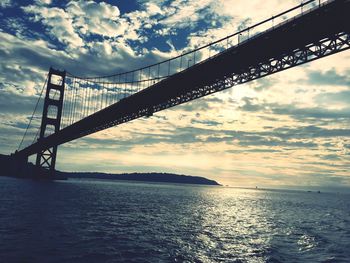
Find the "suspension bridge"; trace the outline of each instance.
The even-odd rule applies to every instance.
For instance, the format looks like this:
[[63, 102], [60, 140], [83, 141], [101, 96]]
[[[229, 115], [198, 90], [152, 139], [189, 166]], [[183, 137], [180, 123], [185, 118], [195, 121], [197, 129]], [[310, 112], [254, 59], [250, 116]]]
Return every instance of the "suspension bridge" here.
[[[80, 77], [65, 71], [50, 69], [36, 107], [37, 110], [40, 98], [43, 102], [41, 122], [37, 133], [27, 146], [23, 139], [18, 149], [13, 155], [18, 160], [28, 160], [29, 156], [36, 154], [36, 166], [54, 172], [58, 146], [65, 143], [114, 126], [142, 117], [148, 117], [156, 112], [244, 83], [349, 49], [350, 45], [350, 0], [310, 0], [263, 21], [216, 41], [181, 54], [173, 58], [135, 70], [106, 76], [92, 77]], [[33, 120], [34, 112], [27, 129]]]

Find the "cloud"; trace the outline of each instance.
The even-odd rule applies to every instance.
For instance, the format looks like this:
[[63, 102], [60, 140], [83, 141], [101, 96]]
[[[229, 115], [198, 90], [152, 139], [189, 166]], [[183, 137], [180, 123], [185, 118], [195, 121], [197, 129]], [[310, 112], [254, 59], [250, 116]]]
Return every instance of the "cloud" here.
[[296, 119], [299, 120], [304, 120], [308, 118], [319, 119], [319, 120], [324, 119], [335, 119], [333, 120], [342, 119], [349, 119], [349, 115], [350, 109], [338, 110], [329, 110], [322, 108], [297, 108], [293, 106], [284, 106], [273, 105], [272, 111], [274, 114], [287, 115], [291, 116]]
[[284, 139], [301, 138], [326, 138], [331, 137], [329, 138], [340, 137], [350, 137], [350, 129], [331, 129], [323, 128], [310, 125], [312, 126], [303, 126], [296, 128], [290, 128], [286, 127], [282, 128], [277, 128], [273, 131], [275, 135], [276, 136]]
[[[327, 103], [328, 105], [338, 100], [342, 102], [345, 108], [328, 109], [324, 107], [298, 107], [295, 105], [288, 104], [268, 103], [265, 101], [261, 101], [255, 98], [247, 97], [242, 98], [242, 104], [244, 105], [238, 107], [239, 110], [249, 112], [262, 113], [266, 116], [261, 116], [264, 118], [271, 118], [271, 116], [269, 117], [266, 115], [276, 115], [274, 116], [282, 115], [287, 116], [299, 121], [317, 121], [321, 123], [325, 121], [330, 122], [342, 121], [346, 122], [350, 117], [350, 109], [346, 103], [350, 92], [346, 92], [334, 93], [326, 93], [315, 96], [317, 101]], [[274, 117], [272, 120], [276, 120]]]
[[66, 9], [67, 13], [71, 17], [73, 26], [83, 35], [89, 35], [94, 34], [104, 36], [115, 37], [123, 35], [127, 29], [127, 25], [125, 25], [124, 20], [120, 19], [120, 12], [118, 7], [109, 4], [104, 2], [97, 3], [93, 1], [70, 1], [67, 5]]
[[328, 106], [330, 102], [338, 108], [341, 108], [342, 111], [349, 116], [348, 114], [350, 111], [348, 107], [348, 102], [350, 101], [350, 84], [348, 85], [349, 89], [349, 90], [347, 90], [339, 92], [329, 92], [320, 94], [316, 96], [315, 100], [320, 103], [323, 104], [328, 104]]
[[[41, 40], [23, 40], [17, 37], [7, 33], [0, 32], [0, 54], [2, 58], [0, 65], [3, 74], [0, 77], [2, 85], [10, 85], [18, 87], [22, 86], [21, 88], [25, 91], [28, 87], [28, 83], [32, 82], [35, 85], [43, 85], [45, 73], [51, 65], [55, 65], [57, 67], [63, 67], [63, 63], [70, 59], [65, 53], [51, 49], [47, 43]], [[62, 64], [58, 64], [60, 61]]]
[[[203, 175], [230, 183], [245, 185], [268, 184], [272, 185], [295, 184], [302, 180], [323, 184], [350, 184], [346, 176], [349, 166], [350, 150], [348, 52], [339, 54], [226, 90], [168, 110], [156, 113], [153, 117], [146, 119], [142, 118], [61, 146], [58, 159], [59, 169], [84, 170], [97, 168], [101, 171], [167, 171]], [[301, 2], [292, 0], [284, 1], [203, 0], [195, 1], [182, 0], [166, 1], [138, 1], [138, 9], [125, 8], [131, 1], [115, 4], [98, 1], [74, 1], [64, 2], [38, 0], [16, 11], [26, 15], [7, 14], [2, 23], [0, 33], [0, 132], [1, 151], [5, 153], [12, 152], [18, 145], [50, 66], [83, 76], [95, 76], [126, 71], [164, 60], [194, 47], [233, 33], [240, 27], [257, 22]], [[28, 133], [33, 137], [41, 119], [36, 117], [34, 126]], [[96, 159], [100, 166], [96, 168]]]
[[244, 105], [239, 107], [241, 109], [239, 110], [248, 111], [257, 112], [265, 109], [265, 106], [262, 104], [254, 100], [256, 99], [253, 98], [245, 97], [241, 100], [244, 102]]
[[35, 0], [35, 3], [39, 5], [50, 5], [52, 2], [52, 0]]
[[12, 4], [12, 0], [0, 0], [0, 8], [6, 8], [11, 6]]
[[8, 92], [2, 90], [0, 94], [1, 94], [0, 101], [0, 112], [5, 113], [10, 114], [8, 113], [17, 114], [27, 114], [32, 111], [33, 111], [33, 107], [37, 101], [37, 97], [32, 96], [28, 96], [17, 94], [11, 93], [13, 92]]
[[80, 48], [85, 44], [79, 35], [75, 30], [73, 26], [73, 20], [69, 14], [63, 9], [56, 7], [49, 7], [38, 5], [31, 5], [22, 8], [25, 13], [29, 15], [32, 15], [31, 19], [35, 22], [40, 22], [46, 26], [46, 31], [52, 39], [54, 39], [60, 43], [64, 44], [67, 48], [72, 49]]
[[213, 1], [211, 0], [191, 1], [184, 0], [180, 1], [174, 1], [169, 5], [165, 8], [164, 19], [160, 20], [161, 24], [167, 27], [171, 27], [182, 28], [186, 27], [193, 28], [199, 23], [203, 23], [202, 17], [205, 17], [205, 13], [211, 9], [209, 8]]
[[308, 73], [308, 79], [307, 81], [309, 84], [316, 85], [345, 86], [350, 86], [350, 77], [347, 76], [349, 75], [344, 75], [338, 74], [334, 68], [329, 70], [325, 72], [316, 71], [312, 71]]

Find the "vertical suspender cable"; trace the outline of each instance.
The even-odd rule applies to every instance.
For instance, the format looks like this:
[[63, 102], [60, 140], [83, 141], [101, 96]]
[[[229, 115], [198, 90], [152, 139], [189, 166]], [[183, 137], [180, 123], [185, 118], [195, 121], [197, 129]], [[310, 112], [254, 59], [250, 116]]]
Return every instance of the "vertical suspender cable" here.
[[74, 105], [74, 99], [75, 91], [74, 87], [75, 79], [74, 77], [72, 80], [72, 88], [71, 86], [72, 98], [71, 107], [69, 115], [69, 118], [68, 125], [71, 125], [72, 121], [72, 116]]
[[83, 118], [87, 117], [86, 116], [87, 104], [87, 79], [85, 79], [84, 92], [84, 108], [83, 113], [84, 111]]
[[87, 116], [89, 116], [90, 112], [90, 106], [91, 94], [91, 90], [90, 85], [91, 85], [89, 81], [87, 83], [87, 88], [88, 88], [87, 92], [88, 94], [87, 109]]
[[73, 95], [72, 108], [70, 120], [70, 126], [73, 122], [74, 123], [75, 110], [76, 104], [77, 91], [76, 84], [76, 78], [74, 78], [73, 81]]
[[101, 103], [100, 110], [104, 109], [103, 108], [103, 104], [104, 98], [103, 100], [104, 92], [104, 82], [101, 82], [102, 86], [101, 93]]
[[108, 105], [108, 84], [106, 81], [106, 92], [105, 103], [105, 107], [109, 106]]
[[72, 122], [74, 123], [76, 120], [78, 111], [79, 95], [78, 91], [79, 83], [79, 79], [75, 78], [74, 86], [75, 90], [75, 95], [73, 111], [72, 118], [73, 119]]
[[67, 89], [66, 88], [65, 93], [63, 105], [63, 113], [61, 119], [63, 120], [62, 125], [62, 127], [64, 127], [68, 126], [69, 116], [70, 104], [71, 98], [71, 94], [69, 90], [69, 86], [71, 85], [66, 85]]

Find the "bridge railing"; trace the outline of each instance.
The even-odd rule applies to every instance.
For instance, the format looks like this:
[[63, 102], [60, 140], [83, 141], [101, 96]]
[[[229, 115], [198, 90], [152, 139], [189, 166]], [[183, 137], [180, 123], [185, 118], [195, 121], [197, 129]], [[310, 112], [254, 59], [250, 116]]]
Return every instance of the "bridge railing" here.
[[211, 59], [221, 53], [229, 49], [242, 44], [269, 30], [273, 30], [285, 23], [334, 0], [309, 0], [301, 3], [301, 4], [258, 23], [241, 29], [234, 33], [218, 40], [202, 46], [198, 43], [193, 50], [183, 52], [177, 56], [145, 67], [130, 71], [111, 75], [96, 77], [78, 77], [68, 72], [66, 82], [65, 101], [64, 105], [62, 127], [67, 126], [127, 97], [153, 85], [177, 73], [183, 72], [191, 67], [199, 64]]

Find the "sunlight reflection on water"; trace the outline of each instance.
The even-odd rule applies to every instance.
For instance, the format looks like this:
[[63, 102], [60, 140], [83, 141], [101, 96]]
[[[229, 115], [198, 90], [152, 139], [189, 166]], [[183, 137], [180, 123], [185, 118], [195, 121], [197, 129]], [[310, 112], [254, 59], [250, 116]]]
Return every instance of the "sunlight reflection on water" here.
[[322, 262], [346, 262], [350, 255], [347, 249], [350, 239], [349, 224], [350, 220], [349, 195], [326, 194], [286, 191], [272, 191], [176, 185], [135, 183], [87, 180], [70, 180], [66, 182], [37, 182], [0, 177], [1, 190], [0, 195], [0, 255], [4, 262], [191, 262]]

